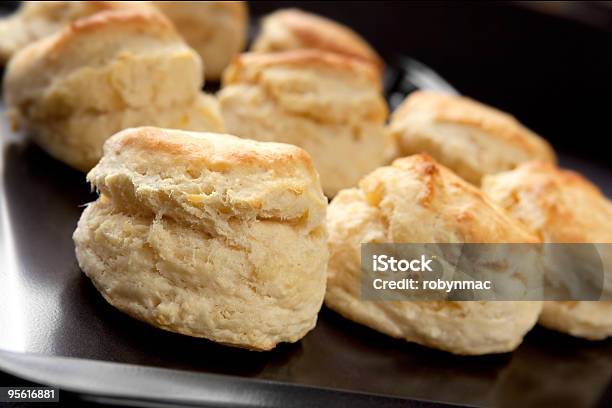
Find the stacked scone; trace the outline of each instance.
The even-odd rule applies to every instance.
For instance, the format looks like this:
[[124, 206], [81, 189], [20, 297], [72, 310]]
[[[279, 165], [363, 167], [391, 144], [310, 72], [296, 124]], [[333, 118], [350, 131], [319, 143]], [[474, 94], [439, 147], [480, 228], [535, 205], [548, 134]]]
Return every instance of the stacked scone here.
[[146, 127], [124, 130], [106, 142], [102, 159], [88, 175], [88, 179], [100, 194], [100, 198], [85, 209], [74, 235], [78, 264], [109, 303], [132, 316], [166, 330], [209, 339], [225, 344], [257, 350], [268, 350], [280, 342], [296, 342], [314, 327], [325, 291], [327, 258], [325, 218], [327, 204], [309, 156], [303, 150], [291, 145], [254, 142], [223, 134], [195, 133]]
[[223, 87], [219, 94], [220, 107], [228, 131], [239, 136], [264, 141], [276, 141], [294, 144], [305, 149], [312, 157], [326, 195], [332, 198], [340, 189], [354, 186], [362, 176], [387, 162], [394, 153], [393, 142], [386, 137], [384, 129], [388, 111], [382, 92], [382, 60], [367, 42], [350, 29], [330, 20], [297, 10], [290, 9], [275, 12], [263, 20], [261, 32], [254, 42], [251, 53], [240, 55], [226, 70], [223, 77]]
[[193, 130], [224, 131], [216, 99], [202, 93], [203, 67], [199, 55], [184, 42], [170, 21], [158, 12], [126, 11], [106, 11], [76, 21], [57, 33], [26, 46], [9, 61], [4, 80], [4, 99], [15, 128], [21, 128], [52, 156], [82, 171], [90, 170], [100, 158], [104, 141], [116, 132], [131, 126], [150, 125]]

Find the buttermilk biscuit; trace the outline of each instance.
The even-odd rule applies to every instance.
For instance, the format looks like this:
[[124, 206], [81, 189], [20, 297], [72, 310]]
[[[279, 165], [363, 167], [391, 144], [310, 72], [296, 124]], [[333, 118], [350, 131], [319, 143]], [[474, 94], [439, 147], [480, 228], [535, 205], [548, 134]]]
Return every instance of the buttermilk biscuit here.
[[334, 198], [329, 207], [327, 222], [329, 237], [330, 258], [325, 304], [344, 316], [388, 335], [458, 354], [472, 355], [505, 352], [515, 349], [536, 322], [542, 302], [520, 301], [469, 301], [463, 302], [441, 301], [364, 301], [360, 294], [360, 244], [365, 243], [522, 243], [538, 242], [536, 238], [503, 211], [485, 198], [481, 192], [426, 155], [416, 155], [395, 161], [391, 166], [379, 168], [360, 181], [359, 188], [343, 190]]
[[242, 1], [154, 1], [154, 5], [170, 18], [187, 43], [199, 53], [204, 62], [206, 80], [219, 80], [222, 72], [230, 62], [233, 56], [243, 50], [246, 41], [248, 21], [248, 13], [246, 2]]
[[73, 237], [79, 265], [108, 302], [133, 317], [163, 329], [248, 349], [267, 350], [282, 342], [296, 342], [315, 326], [324, 295], [327, 259], [325, 217], [327, 204], [309, 156], [297, 147], [283, 144], [255, 142], [221, 134], [199, 133], [145, 127], [124, 130], [105, 142], [103, 159], [86, 177], [102, 196], [84, 210]]
[[[483, 178], [483, 190], [488, 196], [507, 210], [546, 242], [569, 243], [612, 243], [612, 203], [590, 182], [576, 173], [560, 169], [549, 163], [534, 162], [521, 165], [515, 170]], [[588, 339], [602, 339], [612, 335], [612, 302], [584, 302], [569, 301], [565, 302], [545, 302], [539, 322], [547, 327]], [[603, 252], [604, 266], [609, 274], [612, 258], [612, 254]]]
[[265, 141], [278, 141], [297, 145], [309, 152], [320, 175], [324, 193], [332, 196], [340, 189], [352, 186], [366, 173], [383, 164], [390, 147], [384, 134], [384, 123], [387, 116], [387, 108], [381, 90], [376, 69], [371, 65], [352, 58], [315, 50], [300, 50], [282, 53], [249, 53], [238, 56], [224, 73], [223, 88], [218, 95], [224, 121], [229, 132], [238, 136]]
[[468, 98], [429, 91], [418, 91], [409, 95], [393, 114], [388, 130], [392, 138], [396, 141], [400, 155], [404, 156], [423, 152], [427, 153], [471, 183], [479, 185], [483, 175], [496, 173], [512, 169], [520, 163], [535, 159], [555, 162], [554, 152], [546, 141], [520, 124], [514, 117]]
[[54, 35], [34, 43], [21, 50], [10, 61], [4, 79], [4, 96], [8, 112], [16, 129], [22, 128], [44, 149], [52, 156], [82, 171], [87, 171], [96, 164], [101, 155], [103, 142], [114, 133], [124, 128], [143, 125], [152, 125], [192, 130], [223, 131], [222, 121], [216, 100], [201, 93], [202, 80], [202, 63], [197, 53], [187, 46], [168, 20], [157, 12], [124, 11], [120, 12], [103, 12], [77, 21]]
[[12, 55], [29, 44], [42, 38], [55, 33], [77, 19], [89, 16], [102, 11], [111, 10], [155, 10], [148, 2], [128, 1], [24, 1], [16, 13], [0, 20], [0, 63], [5, 64]]
[[263, 19], [260, 33], [254, 42], [251, 49], [256, 52], [279, 52], [300, 49], [317, 49], [345, 55], [372, 63], [382, 71], [384, 64], [383, 60], [365, 40], [349, 28], [329, 19], [296, 9], [283, 9], [270, 14]]

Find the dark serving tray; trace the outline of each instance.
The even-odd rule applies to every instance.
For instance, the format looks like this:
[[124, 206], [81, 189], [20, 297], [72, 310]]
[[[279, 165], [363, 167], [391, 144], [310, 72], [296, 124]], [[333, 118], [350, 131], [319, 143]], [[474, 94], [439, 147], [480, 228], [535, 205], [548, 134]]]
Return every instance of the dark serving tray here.
[[[479, 357], [459, 357], [393, 339], [346, 320], [324, 307], [316, 328], [298, 343], [281, 345], [271, 352], [260, 353], [225, 347], [211, 342], [162, 331], [127, 317], [106, 303], [78, 268], [71, 236], [84, 204], [95, 199], [81, 174], [50, 158], [36, 146], [10, 131], [0, 103], [0, 371], [41, 384], [55, 385], [84, 399], [98, 402], [155, 406], [351, 406], [426, 406], [437, 405], [594, 407], [612, 405], [612, 341], [588, 342], [537, 327], [527, 335], [523, 344], [513, 353]], [[584, 158], [583, 154], [565, 154], [561, 151], [561, 164], [581, 171], [598, 184], [608, 195], [612, 195], [612, 171], [607, 164]], [[389, 96], [412, 89], [402, 79], [405, 59], [393, 62], [387, 78]], [[252, 9], [267, 7], [256, 3]]]

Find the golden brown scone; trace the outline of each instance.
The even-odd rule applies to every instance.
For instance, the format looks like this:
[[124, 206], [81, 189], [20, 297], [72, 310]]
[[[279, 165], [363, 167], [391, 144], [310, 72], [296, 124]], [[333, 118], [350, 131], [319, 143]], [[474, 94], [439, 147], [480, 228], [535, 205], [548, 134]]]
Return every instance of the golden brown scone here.
[[300, 49], [317, 49], [361, 59], [374, 65], [381, 71], [385, 67], [382, 59], [366, 41], [351, 29], [330, 19], [296, 9], [281, 9], [263, 18], [261, 30], [250, 49], [256, 52], [279, 52]]
[[224, 73], [223, 88], [218, 95], [224, 121], [229, 132], [238, 136], [264, 141], [278, 141], [297, 145], [309, 152], [320, 175], [325, 194], [332, 196], [340, 189], [355, 185], [363, 175], [384, 163], [391, 145], [384, 135], [384, 122], [387, 116], [387, 109], [374, 66], [355, 59], [317, 50], [299, 50], [282, 53], [247, 53], [237, 57]]
[[[597, 187], [581, 176], [571, 171], [560, 169], [551, 163], [534, 162], [521, 165], [515, 170], [483, 178], [483, 189], [486, 194], [529, 228], [545, 242], [562, 243], [612, 243], [612, 204]], [[539, 322], [545, 326], [576, 336], [594, 340], [605, 338], [612, 335], [612, 302], [607, 301], [595, 302], [545, 302]], [[612, 254], [602, 253], [609, 274]]]
[[248, 22], [248, 10], [245, 1], [156, 1], [152, 3], [159, 8], [174, 24], [187, 43], [197, 51], [203, 59], [205, 70], [205, 76], [207, 80], [219, 80], [223, 71], [234, 56], [243, 50], [246, 41]]
[[327, 204], [309, 156], [297, 147], [283, 144], [255, 142], [221, 134], [199, 133], [146, 127], [124, 130], [106, 142], [102, 159], [87, 177], [102, 196], [86, 208], [73, 235], [79, 265], [109, 303], [133, 317], [163, 329], [248, 349], [267, 350], [282, 342], [296, 342], [314, 327], [324, 296], [327, 259], [325, 217]]
[[523, 126], [512, 116], [468, 98], [430, 91], [418, 91], [409, 95], [393, 114], [388, 130], [392, 138], [396, 141], [400, 155], [404, 156], [423, 152], [427, 153], [468, 181], [476, 185], [480, 184], [482, 176], [509, 170], [526, 161], [537, 160], [555, 161], [554, 152], [546, 141]]
[[538, 241], [517, 222], [483, 196], [481, 192], [426, 155], [415, 155], [394, 161], [391, 166], [379, 168], [360, 181], [359, 188], [342, 190], [329, 205], [327, 222], [329, 237], [330, 258], [325, 304], [344, 316], [388, 335], [453, 353], [471, 355], [506, 352], [515, 349], [536, 322], [542, 302], [522, 301], [469, 301], [463, 302], [441, 301], [364, 301], [360, 294], [360, 244], [365, 243], [527, 243]]
[[103, 142], [115, 132], [128, 127], [150, 125], [193, 130], [223, 131], [222, 121], [216, 100], [201, 93], [202, 80], [202, 63], [197, 53], [185, 44], [170, 22], [158, 12], [117, 11], [100, 13], [77, 21], [56, 34], [27, 46], [11, 59], [4, 77], [4, 98], [15, 129], [23, 128], [44, 149], [54, 157], [82, 171], [87, 171], [95, 165], [101, 156]]
[[102, 11], [115, 10], [132, 10], [153, 11], [154, 9], [148, 2], [130, 1], [24, 1], [16, 13], [7, 17], [0, 19], [0, 63], [5, 64], [10, 58], [15, 53], [31, 43], [55, 33], [69, 24], [81, 18], [89, 16]]

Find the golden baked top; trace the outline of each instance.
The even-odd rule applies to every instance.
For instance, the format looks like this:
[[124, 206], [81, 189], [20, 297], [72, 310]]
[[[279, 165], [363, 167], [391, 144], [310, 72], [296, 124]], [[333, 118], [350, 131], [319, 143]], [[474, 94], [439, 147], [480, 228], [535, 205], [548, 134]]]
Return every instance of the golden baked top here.
[[[130, 107], [157, 106], [167, 107], [193, 99], [199, 92], [202, 81], [202, 65], [199, 55], [185, 44], [168, 19], [158, 12], [132, 11], [105, 11], [76, 21], [55, 34], [33, 43], [18, 52], [10, 61], [4, 79], [4, 90], [5, 100], [17, 125], [21, 116], [25, 116], [32, 120], [61, 118], [78, 111], [105, 113]], [[176, 78], [167, 78], [160, 72], [176, 72]]]
[[483, 190], [496, 202], [508, 210], [544, 240], [550, 242], [563, 242], [612, 243], [612, 202], [604, 196], [594, 184], [575, 172], [561, 169], [551, 163], [539, 162], [531, 162], [522, 165], [512, 171], [484, 177], [483, 182]]
[[425, 117], [434, 122], [479, 128], [491, 136], [518, 147], [522, 150], [538, 156], [543, 160], [546, 159], [554, 161], [554, 152], [545, 140], [521, 124], [511, 115], [466, 97], [456, 96], [438, 92], [428, 91], [418, 91], [409, 95], [391, 116], [394, 121], [404, 119], [408, 117]]
[[[479, 189], [468, 183], [425, 154], [419, 154], [395, 160], [391, 166], [381, 167], [364, 178], [359, 184], [364, 200], [372, 207], [377, 209], [387, 228], [387, 242], [446, 243], [462, 242], [471, 243], [522, 243], [539, 242], [520, 223], [509, 217], [507, 213], [489, 200]], [[337, 199], [343, 196], [341, 191]]]
[[296, 146], [277, 143], [263, 143], [222, 134], [190, 132], [149, 127], [122, 130], [105, 143], [103, 157], [87, 176], [88, 180], [104, 195], [112, 199], [116, 207], [139, 213], [159, 212], [194, 225], [205, 222], [211, 211], [222, 215], [228, 228], [233, 221], [248, 219], [292, 221], [307, 228], [318, 223], [325, 215], [327, 201], [322, 193], [318, 176], [307, 153]]
[[351, 29], [329, 19], [296, 9], [285, 9], [274, 12], [263, 19], [261, 34], [256, 40], [253, 46], [253, 51], [274, 52], [302, 48], [326, 50], [334, 53], [348, 55], [371, 63], [381, 70], [384, 66], [383, 61], [368, 43]]
[[373, 86], [380, 88], [377, 71], [374, 66], [366, 62], [347, 56], [314, 49], [307, 50], [296, 50], [279, 53], [244, 53], [236, 57], [231, 65], [224, 74], [224, 84], [231, 84], [241, 82], [256, 82], [263, 69], [276, 67], [286, 67], [296, 69], [310, 69], [343, 74], [349, 74], [357, 78], [368, 82]]

